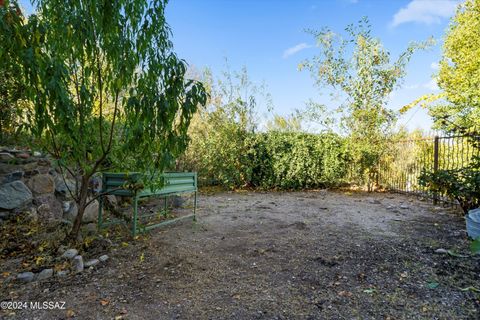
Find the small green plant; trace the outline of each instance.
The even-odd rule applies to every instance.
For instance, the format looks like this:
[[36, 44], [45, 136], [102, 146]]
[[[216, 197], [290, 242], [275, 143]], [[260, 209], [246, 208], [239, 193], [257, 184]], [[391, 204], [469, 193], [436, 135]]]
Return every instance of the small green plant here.
[[478, 237], [473, 241], [472, 242], [470, 246], [470, 250], [472, 254], [479, 254], [480, 252], [480, 237]]
[[446, 195], [448, 197], [457, 201], [466, 215], [469, 210], [480, 207], [480, 157], [474, 157], [469, 165], [460, 169], [440, 170], [435, 172], [431, 171], [423, 171], [419, 178], [419, 184], [427, 188], [434, 193]]

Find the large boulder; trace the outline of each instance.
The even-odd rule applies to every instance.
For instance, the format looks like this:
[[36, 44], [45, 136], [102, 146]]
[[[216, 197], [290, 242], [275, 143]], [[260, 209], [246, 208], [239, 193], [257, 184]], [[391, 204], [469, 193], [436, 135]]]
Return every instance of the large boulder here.
[[9, 210], [23, 207], [32, 201], [32, 193], [25, 184], [21, 181], [17, 180], [0, 186], [0, 208]]
[[15, 158], [14, 156], [7, 152], [0, 152], [0, 161], [4, 162], [8, 162], [14, 160]]
[[39, 195], [53, 193], [55, 190], [55, 185], [53, 177], [49, 174], [39, 174], [34, 176], [29, 180], [28, 185], [35, 195]]

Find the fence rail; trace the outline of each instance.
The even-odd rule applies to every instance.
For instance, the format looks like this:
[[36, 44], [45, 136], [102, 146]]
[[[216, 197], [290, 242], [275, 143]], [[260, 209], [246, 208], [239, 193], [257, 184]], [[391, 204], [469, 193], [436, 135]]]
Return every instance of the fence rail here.
[[439, 170], [449, 170], [462, 169], [471, 162], [473, 157], [480, 155], [480, 149], [477, 145], [480, 137], [475, 131], [471, 131], [474, 133], [468, 133], [461, 135], [447, 135], [443, 136], [437, 135], [424, 136], [419, 138], [392, 142], [390, 149], [380, 161], [378, 176], [378, 184], [392, 191], [414, 194], [437, 201], [454, 204], [456, 203], [444, 195], [434, 193], [419, 184], [419, 178], [422, 172], [435, 172]]

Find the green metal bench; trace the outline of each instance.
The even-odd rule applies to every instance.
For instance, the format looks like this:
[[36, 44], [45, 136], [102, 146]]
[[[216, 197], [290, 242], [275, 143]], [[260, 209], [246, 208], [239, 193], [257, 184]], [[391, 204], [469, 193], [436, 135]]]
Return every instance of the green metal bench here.
[[[99, 230], [108, 225], [118, 223], [118, 221], [109, 221], [107, 222], [103, 220], [103, 198], [107, 195], [111, 195], [129, 197], [133, 198], [133, 213], [131, 230], [134, 237], [140, 232], [145, 232], [154, 228], [164, 226], [184, 219], [191, 218], [196, 222], [197, 190], [197, 173], [191, 172], [182, 172], [162, 173], [156, 179], [163, 179], [163, 188], [155, 189], [135, 187], [135, 183], [142, 175], [137, 172], [132, 173], [103, 173], [101, 197], [99, 198], [98, 227]], [[158, 196], [164, 197], [164, 215], [166, 218], [167, 208], [167, 197], [182, 193], [194, 193], [194, 197], [193, 214], [176, 218], [150, 225], [139, 225], [139, 219], [157, 215], [157, 213], [139, 215], [138, 208], [138, 201], [143, 198]]]

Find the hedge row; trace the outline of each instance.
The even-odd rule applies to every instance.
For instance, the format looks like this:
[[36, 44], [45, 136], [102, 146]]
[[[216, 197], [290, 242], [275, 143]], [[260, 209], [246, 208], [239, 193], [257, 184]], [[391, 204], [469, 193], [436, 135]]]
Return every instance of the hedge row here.
[[[215, 140], [216, 144], [209, 144], [204, 141], [200, 144], [193, 142], [196, 151], [192, 153], [182, 161], [182, 169], [198, 171], [200, 180], [207, 184], [219, 184], [232, 188], [245, 186], [266, 189], [297, 189], [323, 187], [336, 185], [342, 182], [346, 176], [349, 160], [345, 139], [333, 133], [321, 134], [314, 134], [270, 131], [266, 133], [248, 134], [239, 139], [232, 137], [209, 137]], [[225, 150], [230, 150], [226, 155]], [[201, 147], [208, 144], [206, 148]]]

